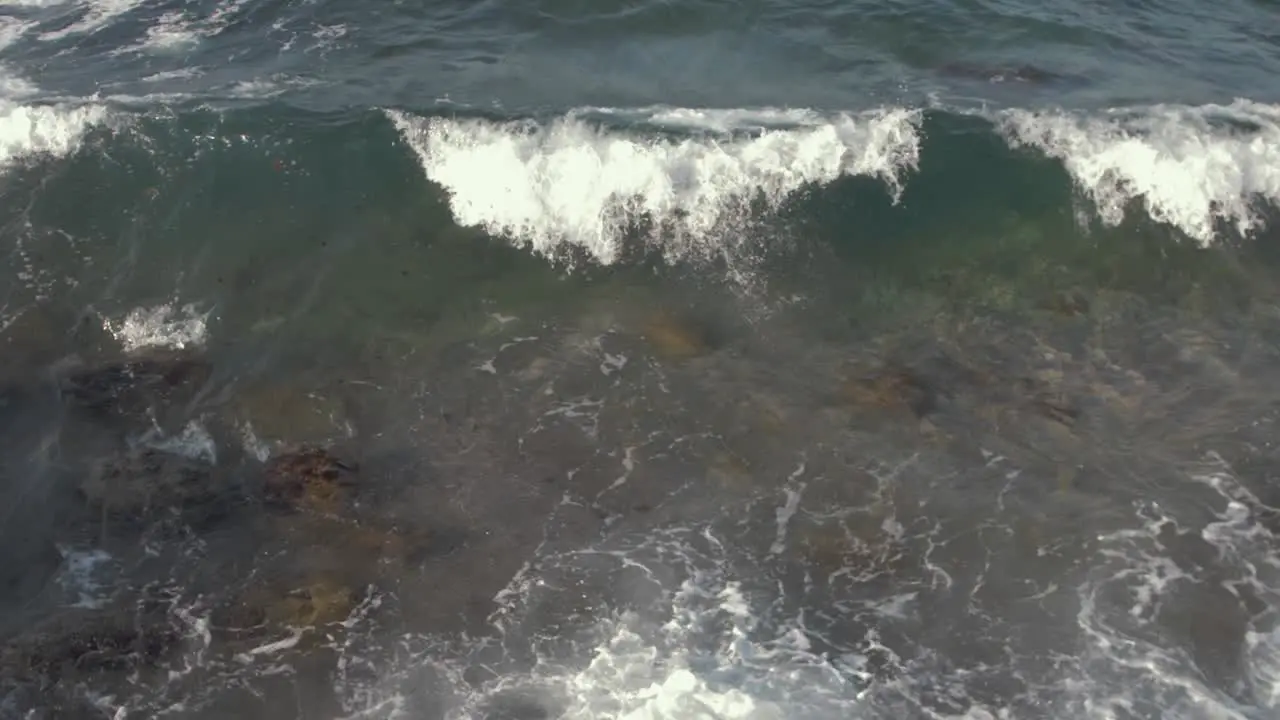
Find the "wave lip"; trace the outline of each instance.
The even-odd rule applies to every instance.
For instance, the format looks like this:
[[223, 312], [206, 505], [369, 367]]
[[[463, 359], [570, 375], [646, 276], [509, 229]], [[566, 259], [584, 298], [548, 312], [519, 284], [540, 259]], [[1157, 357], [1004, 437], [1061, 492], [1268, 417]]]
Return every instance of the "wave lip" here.
[[[903, 173], [918, 166], [921, 111], [901, 109], [822, 116], [806, 111], [751, 112], [742, 110], [701, 110], [673, 109], [628, 111], [655, 125], [678, 125], [699, 131], [681, 136], [606, 129], [587, 118], [621, 111], [585, 109], [546, 122], [418, 117], [390, 109], [386, 114], [418, 156], [426, 177], [447, 189], [456, 222], [510, 237], [549, 256], [569, 245], [584, 249], [598, 262], [609, 265], [619, 257], [624, 235], [639, 225], [652, 225], [651, 238], [676, 257], [698, 249], [698, 242], [738, 220], [758, 201], [769, 212], [805, 185], [827, 183], [847, 174], [881, 178], [897, 198]], [[760, 121], [766, 114], [772, 122], [765, 128]]]
[[1263, 227], [1256, 200], [1280, 204], [1280, 107], [1240, 99], [1230, 105], [1184, 106], [1159, 105], [1139, 110], [1113, 110], [1102, 113], [1006, 111], [996, 121], [1012, 146], [1029, 146], [1061, 161], [1077, 186], [1092, 200], [1103, 223], [1118, 226], [1132, 200], [1143, 200], [1147, 214], [1155, 221], [1169, 224], [1206, 246], [1215, 241], [1217, 225], [1225, 221], [1243, 236]]

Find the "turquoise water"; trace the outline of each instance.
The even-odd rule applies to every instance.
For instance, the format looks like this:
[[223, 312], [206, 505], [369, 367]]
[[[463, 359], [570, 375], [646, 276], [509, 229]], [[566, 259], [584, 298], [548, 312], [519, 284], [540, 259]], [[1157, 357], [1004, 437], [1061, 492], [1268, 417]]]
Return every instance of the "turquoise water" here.
[[1280, 503], [1273, 432], [1280, 313], [1275, 226], [1280, 186], [1280, 8], [1269, 2], [1032, 4], [1007, 2], [505, 3], [22, 1], [0, 3], [0, 443], [0, 717], [235, 718], [1267, 718], [1280, 707]]

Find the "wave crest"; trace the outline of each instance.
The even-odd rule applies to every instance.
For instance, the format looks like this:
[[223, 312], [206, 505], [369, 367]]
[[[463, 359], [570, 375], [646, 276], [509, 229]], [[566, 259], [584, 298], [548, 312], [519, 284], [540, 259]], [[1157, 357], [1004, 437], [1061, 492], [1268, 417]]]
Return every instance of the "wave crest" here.
[[619, 258], [625, 233], [641, 224], [654, 227], [650, 235], [671, 256], [695, 251], [699, 242], [741, 219], [755, 202], [771, 212], [805, 185], [827, 183], [845, 174], [881, 178], [896, 196], [902, 191], [901, 176], [918, 164], [920, 111], [893, 109], [863, 114], [842, 114], [830, 117], [795, 116], [790, 126], [748, 132], [731, 112], [684, 112], [680, 119], [700, 131], [679, 136], [607, 130], [575, 113], [546, 123], [415, 117], [395, 110], [387, 114], [417, 155], [428, 178], [447, 189], [456, 222], [510, 237], [542, 254], [554, 254], [564, 242], [585, 250], [597, 261], [607, 265]]
[[1206, 246], [1214, 242], [1218, 223], [1227, 222], [1242, 236], [1260, 229], [1264, 224], [1255, 201], [1280, 202], [1280, 107], [1239, 100], [1229, 106], [1156, 106], [1139, 112], [1114, 110], [1100, 115], [1060, 112], [1007, 111], [998, 120], [1011, 145], [1033, 147], [1061, 161], [1077, 186], [1093, 201], [1104, 224], [1119, 225], [1132, 201], [1142, 201], [1151, 219], [1171, 225]]

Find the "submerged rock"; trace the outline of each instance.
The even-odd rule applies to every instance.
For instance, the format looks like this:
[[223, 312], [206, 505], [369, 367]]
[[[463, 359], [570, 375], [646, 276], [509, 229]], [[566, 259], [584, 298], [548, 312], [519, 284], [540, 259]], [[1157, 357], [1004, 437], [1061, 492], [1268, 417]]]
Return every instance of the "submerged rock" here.
[[674, 314], [668, 311], [663, 311], [650, 316], [644, 325], [642, 335], [660, 357], [670, 361], [681, 361], [708, 354], [714, 349], [716, 343], [709, 327], [687, 316]]
[[243, 495], [208, 464], [185, 456], [149, 448], [131, 450], [98, 463], [80, 485], [81, 494], [96, 517], [100, 517], [104, 525], [116, 528], [143, 529], [165, 519], [173, 519], [200, 528], [205, 528], [223, 519], [245, 500]]
[[246, 589], [212, 609], [209, 616], [212, 631], [221, 639], [234, 643], [239, 640], [255, 643], [289, 630], [317, 629], [347, 620], [360, 602], [362, 595], [340, 577], [327, 574], [313, 574], [292, 580], [276, 577]]
[[308, 627], [338, 622], [347, 618], [358, 601], [358, 595], [350, 588], [326, 578], [322, 578], [317, 581], [292, 590], [278, 603], [267, 608], [266, 616], [268, 620], [295, 627]]
[[9, 312], [0, 311], [0, 379], [25, 378], [44, 369], [71, 353], [83, 350], [93, 352], [114, 342], [93, 316], [56, 302], [42, 302]]
[[155, 666], [179, 646], [182, 635], [164, 618], [138, 618], [113, 612], [91, 613], [75, 612], [56, 617], [39, 625], [8, 642], [1, 661], [4, 674], [13, 679], [47, 685], [62, 682], [71, 678], [115, 672], [135, 672], [147, 666]]
[[359, 468], [324, 449], [310, 448], [276, 457], [266, 466], [262, 497], [268, 513], [263, 526], [276, 543], [280, 543], [291, 558], [291, 566], [316, 568], [347, 579], [353, 586], [388, 580], [395, 581], [431, 558], [449, 554], [466, 543], [467, 533], [451, 527], [422, 526], [426, 519], [418, 512], [404, 512], [402, 496], [379, 497], [379, 488], [363, 487], [358, 481]]
[[842, 399], [856, 406], [894, 410], [907, 410], [917, 418], [924, 418], [937, 408], [940, 394], [934, 385], [920, 374], [904, 366], [888, 365], [870, 374], [851, 379], [844, 384], [841, 394]]
[[379, 571], [379, 565], [387, 565], [392, 575], [406, 570], [430, 557], [448, 554], [462, 545], [465, 536], [461, 533], [440, 532], [427, 529], [403, 528], [378, 518], [304, 514], [273, 518], [272, 531], [290, 545], [323, 555], [324, 564], [329, 567], [346, 567], [367, 580]]
[[1053, 292], [1043, 303], [1044, 309], [1062, 316], [1071, 317], [1086, 315], [1090, 314], [1091, 304], [1089, 296], [1082, 290], [1078, 288], [1072, 288], [1067, 290]]
[[62, 394], [77, 405], [93, 412], [136, 416], [156, 404], [175, 400], [185, 394], [194, 395], [210, 378], [213, 368], [206, 362], [195, 358], [159, 354], [144, 358], [132, 359], [74, 371], [62, 377]]
[[1014, 387], [1018, 398], [1032, 413], [1068, 428], [1074, 427], [1080, 415], [1080, 410], [1067, 394], [1065, 377], [1061, 371], [1053, 370], [1046, 370], [1020, 379]]
[[285, 384], [272, 384], [253, 388], [240, 393], [235, 404], [234, 414], [239, 423], [250, 427], [259, 439], [270, 442], [293, 443], [324, 443], [346, 433], [349, 420], [343, 401], [331, 396]]
[[329, 515], [337, 515], [349, 502], [357, 466], [341, 460], [326, 450], [318, 448], [309, 448], [277, 456], [269, 461], [265, 469], [264, 498], [269, 507]]
[[727, 452], [719, 452], [712, 457], [706, 468], [706, 476], [708, 480], [727, 490], [743, 490], [750, 489], [754, 482], [750, 468], [744, 459], [735, 454]]

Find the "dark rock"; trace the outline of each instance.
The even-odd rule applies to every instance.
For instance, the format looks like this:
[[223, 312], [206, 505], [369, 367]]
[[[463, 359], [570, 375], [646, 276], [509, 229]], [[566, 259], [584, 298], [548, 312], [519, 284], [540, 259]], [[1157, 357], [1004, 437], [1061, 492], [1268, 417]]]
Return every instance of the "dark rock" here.
[[162, 618], [154, 618], [144, 623], [134, 618], [112, 613], [91, 614], [70, 613], [45, 622], [7, 644], [1, 665], [4, 675], [21, 681], [53, 684], [71, 677], [110, 672], [130, 672], [145, 666], [154, 666], [170, 653], [181, 640], [180, 634]]
[[1031, 407], [1041, 415], [1069, 427], [1074, 425], [1079, 416], [1079, 410], [1068, 403], [1064, 398], [1053, 396], [1042, 395], [1033, 399]]
[[63, 395], [77, 405], [94, 412], [130, 415], [141, 413], [157, 402], [168, 402], [178, 398], [184, 393], [195, 394], [209, 379], [213, 370], [209, 364], [201, 360], [187, 357], [158, 354], [151, 357], [127, 360], [75, 371], [64, 376], [61, 383]]
[[341, 436], [350, 425], [350, 417], [343, 396], [332, 390], [323, 391], [305, 383], [285, 382], [255, 384], [237, 393], [233, 409], [234, 420], [248, 426], [259, 439], [271, 443], [325, 444]]
[[55, 543], [62, 528], [62, 513], [77, 504], [72, 492], [47, 457], [31, 449], [28, 443], [40, 441], [32, 432], [20, 432], [0, 436], [6, 442], [0, 454], [0, 582], [0, 633], [17, 615], [17, 611], [36, 600], [62, 565], [63, 558]]
[[[340, 573], [320, 572], [297, 573], [286, 571], [255, 582], [241, 589], [212, 608], [209, 614], [210, 630], [214, 637], [228, 649], [258, 644], [292, 630], [327, 627], [347, 620], [364, 597], [358, 587]], [[311, 637], [304, 645], [310, 646], [316, 639]]]
[[30, 378], [68, 354], [80, 350], [95, 351], [111, 342], [110, 336], [93, 315], [56, 302], [33, 304], [7, 316], [0, 316], [0, 378]]
[[1026, 403], [1030, 410], [1041, 416], [1049, 419], [1068, 427], [1073, 427], [1080, 415], [1080, 411], [1061, 388], [1055, 386], [1061, 382], [1053, 383], [1047, 382], [1042, 378], [1024, 377], [1017, 382], [1017, 390]]
[[264, 497], [268, 507], [329, 515], [338, 513], [349, 501], [357, 466], [343, 461], [323, 449], [310, 448], [274, 457], [269, 461], [265, 470]]
[[1077, 288], [1064, 291], [1056, 292], [1047, 300], [1046, 308], [1052, 312], [1066, 316], [1074, 316], [1087, 315], [1090, 311], [1091, 305], [1089, 297], [1081, 290]]
[[940, 393], [933, 383], [917, 372], [903, 366], [889, 365], [875, 372], [848, 381], [844, 388], [843, 396], [854, 405], [876, 407], [885, 409], [906, 408], [919, 419], [937, 410]]
[[111, 528], [140, 530], [166, 519], [173, 519], [198, 529], [206, 529], [224, 520], [246, 501], [244, 496], [210, 465], [198, 460], [154, 449], [129, 450], [99, 463], [81, 484], [80, 491], [93, 515]]
[[711, 326], [691, 316], [667, 311], [661, 311], [649, 317], [644, 324], [642, 334], [658, 356], [669, 361], [682, 361], [708, 354], [716, 349], [721, 344]]

